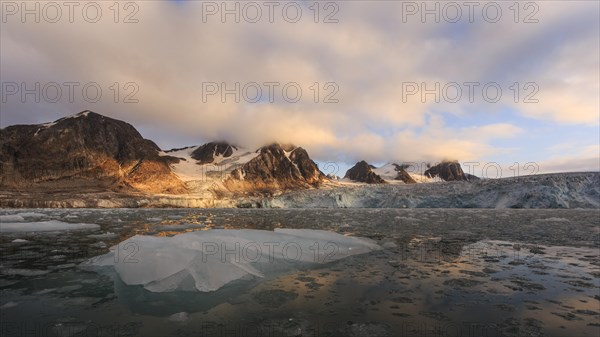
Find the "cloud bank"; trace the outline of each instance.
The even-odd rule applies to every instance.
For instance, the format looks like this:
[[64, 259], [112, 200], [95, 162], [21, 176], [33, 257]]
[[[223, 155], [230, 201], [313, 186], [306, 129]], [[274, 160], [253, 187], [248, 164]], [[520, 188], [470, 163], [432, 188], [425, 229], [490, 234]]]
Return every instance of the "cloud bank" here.
[[[524, 156], [536, 150], [544, 153], [536, 160], [561, 161], [544, 150], [557, 144], [547, 139], [535, 144], [518, 143], [534, 129], [550, 123], [555, 133], [566, 127], [586, 136], [586, 146], [598, 145], [600, 79], [598, 2], [537, 2], [535, 9], [522, 4], [518, 11], [508, 8], [513, 3], [478, 3], [469, 18], [469, 8], [459, 1], [455, 9], [441, 2], [422, 9], [420, 2], [275, 2], [271, 18], [265, 2], [245, 3], [228, 2], [225, 9], [221, 2], [191, 1], [144, 1], [120, 6], [118, 14], [109, 3], [98, 2], [103, 16], [96, 22], [89, 22], [95, 6], [82, 15], [83, 1], [75, 10], [71, 20], [61, 2], [63, 16], [56, 22], [49, 22], [54, 12], [49, 7], [36, 24], [34, 15], [21, 16], [23, 8], [3, 7], [1, 62], [3, 89], [1, 125], [44, 122], [87, 109], [130, 122], [162, 147], [183, 146], [221, 138], [251, 147], [274, 141], [302, 144], [316, 159], [352, 162], [363, 159], [374, 162], [439, 160], [446, 159], [478, 160]], [[63, 87], [62, 97], [55, 104], [42, 95], [39, 104], [33, 95], [7, 94], [6, 82], [28, 85], [58, 83]], [[92, 104], [81, 97], [81, 87], [92, 81], [102, 88], [102, 99]], [[73, 103], [66, 98], [65, 82], [82, 83], [75, 90]], [[123, 103], [132, 94], [137, 103]], [[463, 14], [455, 23], [456, 8]], [[298, 7], [303, 15], [295, 21]], [[222, 89], [238, 92], [224, 95]], [[258, 87], [263, 93], [255, 101]], [[299, 87], [303, 94], [295, 101]], [[502, 15], [494, 14], [499, 6]], [[112, 84], [117, 83], [117, 95]]]

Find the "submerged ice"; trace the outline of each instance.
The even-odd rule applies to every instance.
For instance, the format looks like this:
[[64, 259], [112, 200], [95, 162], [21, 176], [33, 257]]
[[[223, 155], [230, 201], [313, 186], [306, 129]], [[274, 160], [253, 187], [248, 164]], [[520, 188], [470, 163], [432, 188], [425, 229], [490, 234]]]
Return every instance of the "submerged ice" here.
[[300, 268], [304, 268], [334, 261], [353, 255], [362, 254], [382, 248], [369, 239], [341, 235], [333, 232], [319, 230], [297, 229], [276, 229], [272, 231], [243, 229], [239, 230], [216, 229], [179, 234], [172, 237], [134, 236], [111, 248], [109, 253], [87, 261], [81, 266], [96, 269], [104, 269], [113, 270], [126, 285], [141, 285], [146, 289], [153, 292], [192, 291], [208, 292], [217, 290], [232, 281], [256, 277], [260, 278]]

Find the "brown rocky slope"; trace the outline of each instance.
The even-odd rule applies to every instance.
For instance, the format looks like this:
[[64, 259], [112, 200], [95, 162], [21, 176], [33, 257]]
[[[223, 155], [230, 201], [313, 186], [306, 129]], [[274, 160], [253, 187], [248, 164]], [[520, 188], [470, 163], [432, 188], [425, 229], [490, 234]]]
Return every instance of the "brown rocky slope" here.
[[38, 125], [13, 125], [0, 130], [0, 168], [1, 172], [0, 185], [3, 189], [15, 189], [19, 190], [59, 185], [61, 180], [69, 180], [71, 187], [74, 181], [81, 181], [83, 186], [88, 186], [90, 181], [95, 182], [103, 189], [140, 191], [150, 193], [185, 193], [185, 186], [171, 171], [169, 165], [179, 159], [172, 157], [159, 155], [160, 148], [151, 141], [143, 138], [139, 132], [130, 124], [89, 111], [85, 111], [78, 114], [60, 119], [54, 122]]
[[326, 179], [323, 173], [319, 169], [316, 163], [311, 160], [307, 152], [303, 148], [290, 145], [271, 144], [263, 147], [257, 150], [258, 156], [249, 161], [240, 168], [233, 170], [230, 177], [225, 181], [225, 185], [229, 190], [234, 192], [247, 191], [255, 191], [269, 194], [279, 190], [291, 190], [317, 187]]

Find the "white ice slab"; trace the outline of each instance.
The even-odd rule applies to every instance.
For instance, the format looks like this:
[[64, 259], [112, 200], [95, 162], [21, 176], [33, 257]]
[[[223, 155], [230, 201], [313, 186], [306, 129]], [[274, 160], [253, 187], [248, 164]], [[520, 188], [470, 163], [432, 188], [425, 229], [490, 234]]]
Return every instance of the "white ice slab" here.
[[129, 285], [141, 285], [148, 290], [154, 292], [187, 291], [214, 291], [235, 280], [251, 278], [259, 278], [296, 269], [319, 265], [354, 255], [362, 254], [381, 249], [373, 240], [363, 238], [346, 236], [327, 231], [302, 229], [278, 229], [274, 231], [256, 230], [237, 230], [218, 229], [185, 233], [170, 237], [135, 236], [111, 248], [109, 253], [92, 259], [82, 264], [83, 267], [99, 268], [105, 267], [114, 269], [123, 282]]
[[11, 232], [40, 232], [57, 231], [80, 230], [95, 230], [100, 229], [100, 226], [96, 224], [76, 223], [69, 223], [53, 220], [52, 221], [30, 222], [14, 222], [0, 223], [0, 232], [4, 233]]
[[9, 222], [18, 222], [25, 221], [24, 217], [18, 214], [14, 214], [10, 215], [0, 215], [0, 223]]

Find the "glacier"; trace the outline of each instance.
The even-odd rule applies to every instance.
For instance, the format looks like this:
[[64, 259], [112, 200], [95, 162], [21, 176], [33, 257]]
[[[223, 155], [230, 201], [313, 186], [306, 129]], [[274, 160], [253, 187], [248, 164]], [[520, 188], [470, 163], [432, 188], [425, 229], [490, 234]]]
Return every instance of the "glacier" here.
[[259, 200], [261, 208], [497, 208], [501, 209], [514, 208], [552, 209], [561, 208], [588, 208], [597, 209], [600, 205], [600, 175], [596, 172], [579, 173], [544, 174], [500, 179], [485, 179], [475, 182], [441, 182], [410, 184], [340, 185], [336, 187], [293, 191]]
[[216, 229], [190, 232], [167, 237], [136, 235], [110, 248], [110, 252], [84, 262], [79, 267], [99, 271], [114, 271], [126, 285], [140, 285], [150, 292], [194, 291], [207, 292], [215, 291], [234, 281], [270, 277], [297, 269], [314, 267], [351, 256], [382, 249], [373, 240], [343, 235], [328, 231], [303, 229], [284, 229], [278, 228], [273, 231], [246, 229], [235, 230], [229, 229]]

